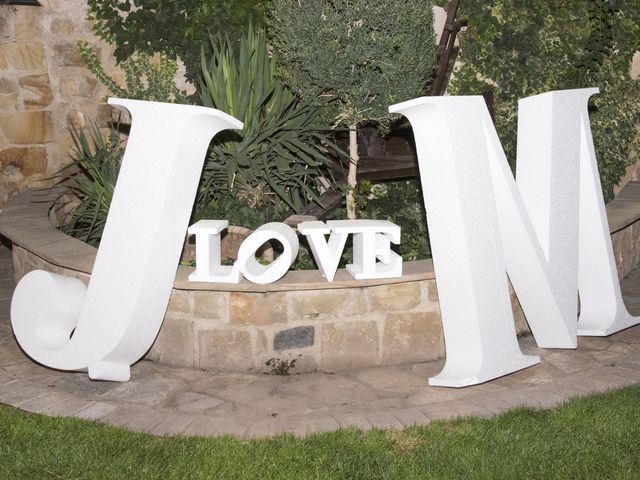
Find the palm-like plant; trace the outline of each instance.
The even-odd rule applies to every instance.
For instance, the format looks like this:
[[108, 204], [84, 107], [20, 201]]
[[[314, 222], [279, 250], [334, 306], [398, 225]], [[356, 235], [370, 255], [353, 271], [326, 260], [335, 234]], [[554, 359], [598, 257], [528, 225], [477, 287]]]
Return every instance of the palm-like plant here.
[[68, 189], [64, 200], [76, 205], [62, 221], [62, 230], [94, 246], [99, 244], [105, 224], [124, 150], [120, 137], [120, 133], [117, 126], [111, 126], [106, 139], [97, 125], [91, 124], [88, 136], [84, 130], [71, 127], [70, 132], [74, 144], [71, 154], [73, 161], [59, 171], [56, 176]]
[[208, 60], [202, 53], [202, 73], [200, 93], [203, 104], [224, 111], [244, 122], [242, 131], [224, 132], [215, 139], [204, 167], [197, 203], [197, 208], [203, 208], [219, 195], [230, 194], [237, 200], [253, 208], [266, 207], [272, 209], [276, 217], [290, 210], [297, 211], [310, 200], [318, 200], [318, 191], [330, 179], [328, 165], [330, 158], [326, 147], [330, 144], [317, 123], [315, 108], [303, 104], [276, 78], [276, 59], [269, 51], [264, 30], [249, 29], [241, 39], [237, 55], [229, 40], [219, 36], [210, 38], [211, 55]]

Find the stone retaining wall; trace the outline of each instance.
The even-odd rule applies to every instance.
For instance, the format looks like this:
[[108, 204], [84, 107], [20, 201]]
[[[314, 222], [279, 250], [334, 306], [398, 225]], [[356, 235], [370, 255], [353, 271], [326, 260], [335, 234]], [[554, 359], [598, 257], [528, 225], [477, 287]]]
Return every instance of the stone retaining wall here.
[[[430, 260], [404, 263], [404, 276], [400, 279], [355, 281], [343, 270], [339, 270], [333, 283], [326, 282], [318, 271], [291, 271], [280, 281], [267, 285], [257, 285], [244, 281], [239, 284], [191, 283], [187, 279], [193, 268], [179, 266], [169, 305], [162, 328], [146, 358], [168, 364], [221, 371], [305, 372], [319, 370], [331, 372], [356, 367], [427, 361], [443, 357], [444, 346], [433, 266]], [[48, 219], [48, 204], [41, 195], [28, 191], [13, 199], [0, 217], [0, 233], [12, 241], [16, 281], [32, 269], [43, 269], [88, 280], [96, 253], [95, 249], [56, 230]], [[628, 185], [607, 208], [619, 272], [625, 276], [640, 259], [640, 183], [636, 182]], [[528, 329], [518, 302], [511, 294], [517, 330], [520, 334]]]
[[607, 213], [619, 278], [625, 278], [640, 262], [640, 181], [629, 182], [607, 206]]

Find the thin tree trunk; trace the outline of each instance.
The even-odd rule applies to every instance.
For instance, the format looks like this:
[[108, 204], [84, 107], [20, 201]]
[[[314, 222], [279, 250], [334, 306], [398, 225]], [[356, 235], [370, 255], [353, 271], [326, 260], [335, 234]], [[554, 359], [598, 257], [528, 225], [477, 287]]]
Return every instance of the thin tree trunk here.
[[346, 199], [347, 217], [351, 220], [356, 219], [356, 209], [354, 196], [354, 192], [357, 184], [356, 177], [358, 162], [359, 161], [357, 139], [357, 126], [352, 124], [349, 128], [349, 150], [350, 160], [347, 180], [350, 187], [351, 187], [347, 194]]

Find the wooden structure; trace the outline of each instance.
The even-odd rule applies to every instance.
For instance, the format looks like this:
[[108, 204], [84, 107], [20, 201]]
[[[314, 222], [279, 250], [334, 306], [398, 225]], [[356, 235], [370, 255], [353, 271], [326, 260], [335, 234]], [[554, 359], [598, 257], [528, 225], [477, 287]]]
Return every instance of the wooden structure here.
[[463, 27], [467, 27], [467, 21], [458, 19], [457, 17], [460, 0], [452, 0], [447, 9], [447, 16], [436, 54], [437, 64], [431, 87], [431, 95], [436, 96], [442, 96], [445, 92], [447, 83], [454, 64], [459, 49], [455, 44], [457, 36]]

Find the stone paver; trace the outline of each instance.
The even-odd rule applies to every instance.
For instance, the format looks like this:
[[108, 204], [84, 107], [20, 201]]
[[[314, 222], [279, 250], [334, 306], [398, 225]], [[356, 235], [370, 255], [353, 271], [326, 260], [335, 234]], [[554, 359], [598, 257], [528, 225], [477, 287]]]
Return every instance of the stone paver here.
[[92, 403], [86, 408], [78, 412], [73, 416], [80, 418], [91, 420], [97, 420], [107, 416], [118, 408], [118, 405], [109, 403], [99, 402]]
[[37, 413], [41, 413], [52, 416], [74, 416], [79, 412], [90, 406], [93, 402], [90, 400], [78, 397], [70, 397], [62, 402], [41, 410]]
[[183, 433], [190, 424], [194, 421], [195, 417], [192, 415], [179, 414], [171, 413], [155, 427], [150, 433], [157, 435], [170, 435]]
[[[286, 376], [235, 374], [217, 374], [196, 369], [170, 367], [143, 360], [132, 367], [132, 380], [126, 383], [92, 382], [86, 374], [54, 371], [32, 362], [17, 346], [11, 330], [9, 315], [13, 273], [9, 249], [0, 246], [0, 401], [33, 412], [56, 416], [71, 416], [98, 421], [156, 435], [233, 435], [241, 439], [272, 436], [284, 433], [300, 436], [349, 427], [367, 430], [374, 428], [395, 428], [462, 416], [489, 417], [519, 406], [546, 408], [558, 405], [573, 397], [640, 382], [640, 326], [631, 328], [607, 338], [580, 337], [578, 350], [538, 350], [532, 337], [519, 338], [523, 352], [541, 355], [541, 364], [481, 385], [459, 389], [429, 387], [426, 378], [440, 372], [443, 361], [376, 368], [364, 368], [348, 372], [320, 373]], [[640, 267], [624, 281], [622, 290], [633, 314], [640, 315]]]
[[33, 398], [26, 402], [20, 405], [20, 408], [24, 410], [37, 413], [52, 408], [70, 398], [71, 398], [71, 394], [64, 392], [50, 391], [39, 397]]
[[359, 412], [352, 412], [348, 413], [339, 414], [336, 419], [340, 426], [344, 428], [353, 427], [358, 428], [364, 430], [368, 430], [372, 428], [372, 425], [365, 415]]

